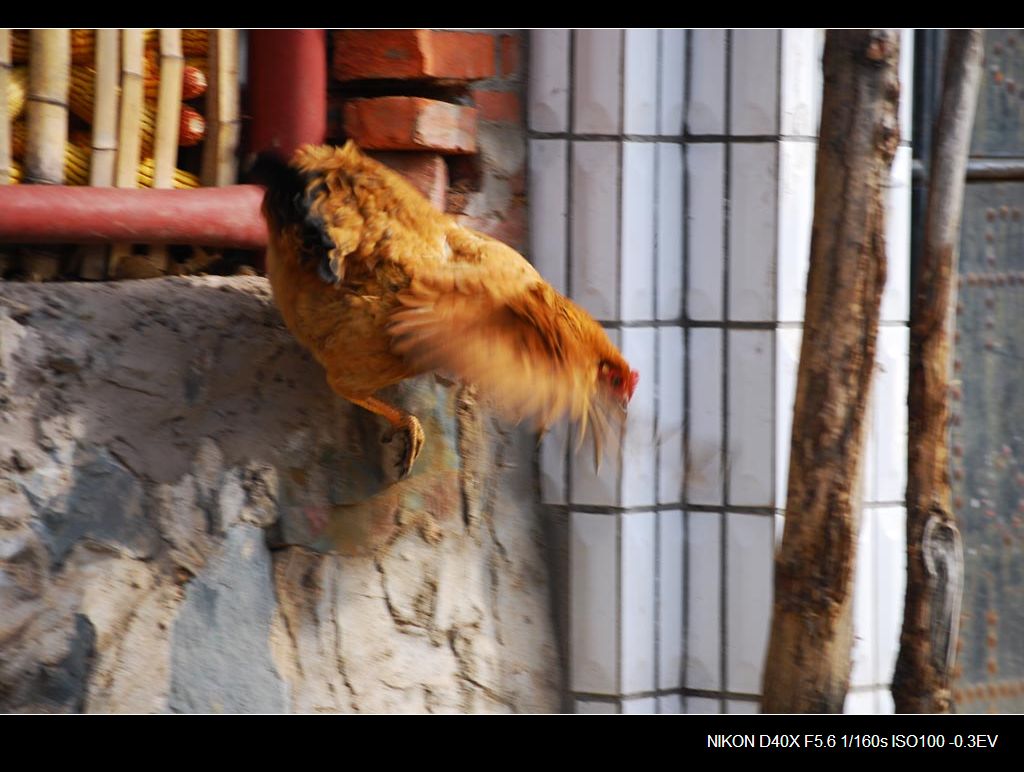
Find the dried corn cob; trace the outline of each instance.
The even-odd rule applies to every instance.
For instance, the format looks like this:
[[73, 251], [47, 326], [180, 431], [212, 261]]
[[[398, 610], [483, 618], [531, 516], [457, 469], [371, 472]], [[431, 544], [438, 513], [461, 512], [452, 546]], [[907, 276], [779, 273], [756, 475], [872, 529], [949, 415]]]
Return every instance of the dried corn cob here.
[[[183, 74], [182, 82], [182, 101], [190, 100], [202, 95], [207, 90], [207, 79], [205, 73], [200, 69], [192, 65], [186, 64]], [[160, 77], [159, 53], [155, 51], [147, 51], [144, 63], [145, 70], [144, 89], [145, 97], [150, 100], [155, 100], [158, 96]]]
[[204, 29], [182, 29], [182, 44], [183, 52], [186, 57], [195, 56], [199, 56], [206, 57], [208, 50], [208, 30]]
[[[69, 99], [71, 112], [82, 120], [91, 123], [93, 116], [94, 84], [95, 72], [91, 67], [72, 67], [70, 92]], [[191, 146], [199, 143], [205, 135], [206, 125], [204, 118], [191, 107], [183, 104], [179, 134], [179, 146]], [[155, 129], [155, 111], [147, 105], [143, 108], [141, 121], [142, 125], [142, 145], [144, 154], [151, 153]]]
[[[71, 29], [71, 60], [74, 65], [93, 65], [95, 58], [95, 29]], [[16, 63], [24, 63], [28, 61], [29, 55], [29, 42], [30, 36], [28, 30], [14, 30], [12, 36], [12, 60]], [[158, 42], [158, 35], [157, 30], [146, 30], [145, 35], [147, 45]]]
[[[87, 139], [79, 132], [72, 136], [77, 141], [68, 143], [65, 153], [65, 185], [88, 185], [91, 149], [82, 142]], [[25, 152], [26, 128], [23, 120], [12, 125], [12, 156], [16, 159], [22, 158]], [[175, 169], [173, 186], [178, 189], [186, 189], [200, 187], [200, 182], [198, 177], [183, 170]], [[152, 187], [153, 163], [152, 157], [140, 161], [138, 173], [138, 185], [144, 187]], [[12, 164], [11, 183], [23, 181], [23, 170], [19, 163]]]
[[[73, 64], [90, 65], [94, 63], [95, 51], [95, 29], [72, 29], [70, 41], [71, 49], [71, 60]], [[28, 61], [30, 48], [30, 36], [28, 30], [15, 30], [12, 35], [12, 58], [15, 63], [24, 63]]]
[[19, 162], [12, 160], [9, 169], [9, 184], [20, 184], [24, 178], [24, 173], [23, 168]]
[[8, 81], [7, 97], [8, 115], [9, 120], [14, 121], [20, 116], [25, 106], [27, 93], [28, 72], [26, 67], [15, 67], [10, 70]]
[[[91, 153], [90, 149], [69, 143], [66, 148], [65, 161], [65, 171], [66, 185], [88, 185], [89, 179], [89, 160]], [[145, 158], [139, 165], [137, 174], [138, 186], [143, 187], [152, 187], [153, 181], [153, 158]], [[173, 187], [177, 189], [187, 189], [199, 187], [199, 180], [196, 176], [177, 168], [174, 174]]]
[[[200, 181], [198, 177], [190, 173], [180, 169], [175, 169], [174, 173], [173, 186], [176, 189], [190, 189], [200, 187]], [[151, 158], [145, 158], [140, 163], [138, 173], [138, 182], [141, 187], [153, 187], [154, 160]]]

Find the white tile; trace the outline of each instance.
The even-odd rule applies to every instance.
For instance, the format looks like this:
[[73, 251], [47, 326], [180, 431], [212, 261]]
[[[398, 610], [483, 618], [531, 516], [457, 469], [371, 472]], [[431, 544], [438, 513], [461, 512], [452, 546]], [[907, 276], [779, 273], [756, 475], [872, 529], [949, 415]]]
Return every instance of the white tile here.
[[664, 504], [682, 501], [684, 458], [683, 451], [684, 429], [684, 330], [680, 327], [662, 327], [657, 329], [658, 355], [657, 444], [658, 460], [658, 502]]
[[565, 140], [534, 140], [529, 141], [529, 199], [532, 203], [529, 211], [530, 221], [530, 258], [535, 267], [554, 288], [563, 294], [567, 292], [566, 236], [567, 232], [567, 168], [566, 164], [567, 144]]
[[529, 125], [532, 130], [545, 132], [563, 132], [568, 130], [568, 117], [570, 32], [566, 29], [536, 29], [530, 31], [529, 100]]
[[619, 710], [618, 703], [614, 701], [605, 701], [583, 700], [577, 699], [575, 702], [575, 714], [618, 714]]
[[571, 516], [570, 583], [571, 632], [570, 645], [571, 669], [571, 688], [575, 691], [604, 694], [616, 694], [617, 627], [618, 525], [616, 516], [573, 512]]
[[900, 61], [899, 68], [900, 94], [899, 116], [901, 137], [903, 141], [909, 143], [912, 136], [913, 77], [914, 63], [914, 29], [903, 28], [900, 35]]
[[662, 695], [658, 697], [658, 712], [661, 714], [682, 714], [684, 711], [683, 697], [679, 694], [670, 694], [668, 695]]
[[753, 321], [771, 321], [774, 317], [776, 258], [776, 232], [778, 180], [777, 175], [777, 143], [733, 144], [731, 153], [729, 239], [729, 315], [732, 320]]
[[728, 501], [731, 505], [750, 506], [772, 506], [774, 502], [773, 489], [775, 471], [773, 465], [774, 438], [773, 361], [773, 333], [768, 330], [730, 330], [729, 334], [728, 392], [729, 396], [728, 445]]
[[874, 460], [874, 485], [870, 487], [869, 500], [885, 502], [903, 501], [905, 496], [906, 476], [908, 364], [909, 329], [905, 327], [883, 327], [878, 330], [873, 401], [873, 430], [870, 435]]
[[718, 329], [696, 328], [689, 331], [689, 442], [687, 450], [686, 475], [687, 501], [696, 504], [722, 504], [722, 379], [723, 333]]
[[878, 669], [876, 683], [887, 684], [891, 683], [899, 646], [906, 581], [906, 510], [902, 507], [886, 507], [876, 510], [876, 559], [878, 592], [876, 606], [877, 613]]
[[722, 685], [720, 654], [721, 638], [721, 515], [717, 513], [690, 512], [688, 516], [687, 557], [689, 568], [689, 583], [687, 587], [687, 604], [686, 687], [700, 689], [720, 689]]
[[624, 133], [631, 134], [653, 135], [658, 133], [658, 89], [658, 29], [626, 29], [625, 34], [625, 49], [623, 82], [624, 94]]
[[[621, 442], [611, 436], [606, 442], [599, 469], [595, 470], [593, 460], [593, 433], [589, 432], [579, 452], [575, 452], [577, 439], [574, 431], [570, 436], [573, 453], [570, 463], [571, 503], [598, 506], [616, 506], [620, 504], [619, 494], [623, 455]], [[608, 329], [607, 334], [612, 343], [622, 350], [622, 340], [620, 330]], [[645, 379], [644, 373], [641, 373], [641, 385]], [[631, 367], [637, 367], [636, 363], [631, 362]], [[649, 370], [647, 380], [651, 378]], [[635, 393], [634, 400], [639, 396]]]
[[844, 704], [843, 713], [848, 714], [873, 715], [877, 712], [875, 696], [872, 691], [861, 690], [848, 692]]
[[657, 462], [657, 449], [655, 441], [655, 393], [656, 329], [652, 327], [626, 328], [621, 331], [622, 351], [632, 369], [638, 372], [640, 376], [629, 407], [622, 450], [622, 471], [621, 502], [622, 506], [648, 506], [656, 503], [655, 470]]
[[574, 96], [575, 133], [617, 134], [620, 130], [621, 105], [620, 98], [620, 71], [622, 55], [622, 30], [591, 30], [575, 31]]
[[745, 700], [726, 700], [726, 714], [760, 714], [760, 706], [758, 702]]
[[622, 231], [619, 286], [621, 294], [620, 319], [628, 321], [641, 321], [654, 319], [655, 275], [655, 191], [656, 145], [652, 143], [624, 142], [622, 150]]
[[681, 687], [683, 662], [684, 552], [685, 548], [682, 511], [659, 511], [658, 573], [658, 646], [659, 660], [657, 688], [663, 690]]
[[660, 31], [661, 39], [661, 76], [660, 99], [660, 120], [659, 133], [663, 135], [679, 136], [683, 134], [683, 125], [686, 65], [686, 32], [681, 29], [665, 29]]
[[736, 513], [727, 513], [727, 520], [727, 630], [726, 634], [727, 690], [736, 692], [757, 693], [761, 690], [763, 667], [772, 613], [774, 553], [774, 522], [771, 516]]
[[907, 321], [909, 317], [910, 279], [911, 195], [912, 151], [910, 147], [901, 146], [897, 150], [893, 163], [887, 198], [886, 225], [886, 247], [888, 262], [887, 276], [881, 306], [881, 320], [886, 321]]
[[861, 467], [859, 471], [859, 479], [854, 482], [854, 491], [859, 490], [862, 502], [869, 503], [875, 502], [876, 476], [876, 450], [877, 442], [875, 438], [875, 397], [877, 389], [878, 370], [876, 361], [876, 367], [864, 416], [866, 430]]
[[894, 701], [891, 692], [889, 688], [882, 688], [875, 690], [875, 697], [878, 714], [886, 715], [890, 715], [895, 713]]
[[568, 503], [566, 486], [567, 478], [566, 472], [567, 454], [569, 450], [569, 426], [567, 421], [559, 421], [546, 432], [540, 443], [540, 475], [541, 501], [545, 504], [563, 505]]
[[779, 44], [780, 32], [776, 29], [737, 29], [732, 32], [731, 52], [732, 56], [731, 78], [731, 135], [775, 135], [778, 131], [779, 87], [778, 83], [779, 63]]
[[852, 666], [850, 680], [852, 687], [876, 685], [877, 659], [877, 632], [875, 607], [879, 590], [876, 573], [875, 535], [877, 512], [869, 507], [863, 509], [858, 538], [853, 593], [853, 615], [854, 639], [851, 655]]
[[656, 698], [652, 696], [622, 700], [622, 714], [655, 714], [659, 712]]
[[775, 506], [780, 509], [785, 509], [787, 494], [792, 425], [802, 334], [802, 328], [781, 328], [776, 331], [776, 422], [775, 441], [776, 445], [775, 480]]
[[721, 320], [723, 316], [723, 289], [724, 244], [723, 223], [724, 174], [724, 145], [715, 143], [692, 144], [687, 147], [688, 213], [685, 232], [688, 239], [688, 316], [697, 320]]
[[821, 61], [817, 51], [816, 30], [806, 29], [782, 29], [781, 93], [781, 134], [789, 136], [815, 136], [818, 118], [816, 112], [819, 106], [815, 88], [815, 79], [820, 73]]
[[616, 297], [618, 292], [617, 262], [619, 241], [617, 212], [619, 204], [618, 177], [619, 145], [612, 142], [574, 142], [572, 170], [572, 266], [571, 277], [573, 298], [597, 318], [603, 320], [614, 319], [617, 311]]
[[679, 319], [682, 313], [684, 216], [683, 207], [683, 146], [676, 143], [658, 143], [657, 149], [658, 188], [657, 199], [657, 318], [661, 320]]
[[686, 712], [690, 714], [721, 714], [721, 703], [718, 699], [698, 697], [685, 697]]
[[621, 515], [621, 620], [621, 676], [620, 693], [633, 693], [651, 691], [655, 689], [655, 564], [657, 552], [656, 537], [656, 513], [630, 513]]
[[690, 95], [687, 115], [688, 131], [693, 134], [712, 134], [721, 135], [725, 133], [726, 56], [725, 39], [725, 29], [704, 29], [691, 31], [691, 58]]
[[803, 141], [784, 141], [779, 143], [779, 204], [777, 281], [778, 285], [778, 321], [800, 322], [804, 319], [805, 299], [813, 217], [816, 143]]
[[[814, 86], [813, 91], [815, 98], [815, 107], [813, 113], [815, 120], [813, 132], [815, 136], [820, 136], [821, 103], [823, 88], [823, 68], [820, 66], [815, 69], [814, 76]], [[825, 29], [816, 27], [815, 32], [816, 62], [822, 63], [823, 59], [825, 38]]]

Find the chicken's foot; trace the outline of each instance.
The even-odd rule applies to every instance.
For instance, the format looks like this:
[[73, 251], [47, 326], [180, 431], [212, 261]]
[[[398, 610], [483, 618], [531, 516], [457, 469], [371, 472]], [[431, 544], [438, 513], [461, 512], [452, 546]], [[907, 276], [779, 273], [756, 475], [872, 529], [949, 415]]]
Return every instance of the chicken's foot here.
[[389, 444], [399, 432], [404, 435], [405, 449], [400, 456], [399, 465], [399, 479], [405, 478], [409, 473], [424, 444], [425, 436], [420, 423], [416, 417], [384, 402], [372, 396], [360, 398], [343, 395], [350, 401], [386, 419], [391, 425], [392, 429], [382, 437], [382, 441]]

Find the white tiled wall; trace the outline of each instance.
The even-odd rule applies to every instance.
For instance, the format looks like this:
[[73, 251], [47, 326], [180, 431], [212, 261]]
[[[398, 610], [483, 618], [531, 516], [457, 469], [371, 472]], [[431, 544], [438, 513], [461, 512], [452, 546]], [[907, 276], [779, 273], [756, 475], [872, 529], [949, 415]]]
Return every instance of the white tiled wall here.
[[[530, 257], [555, 287], [576, 299], [600, 321], [640, 375], [622, 447], [595, 473], [587, 446], [576, 456], [564, 426], [555, 427], [543, 440], [540, 453], [542, 501], [570, 511], [570, 683], [576, 712], [757, 712], [771, 610], [773, 557], [781, 536], [812, 215], [816, 137], [820, 110], [822, 30], [539, 30], [531, 33], [529, 99]], [[869, 417], [869, 449], [864, 471], [864, 526], [858, 563], [854, 687], [846, 706], [853, 711], [886, 711], [902, 598], [902, 550], [911, 153], [906, 142], [897, 154], [889, 196], [889, 276], [878, 348], [879, 372]], [[903, 135], [909, 137], [909, 110], [902, 110]], [[909, 63], [911, 36], [906, 34], [903, 51]]]

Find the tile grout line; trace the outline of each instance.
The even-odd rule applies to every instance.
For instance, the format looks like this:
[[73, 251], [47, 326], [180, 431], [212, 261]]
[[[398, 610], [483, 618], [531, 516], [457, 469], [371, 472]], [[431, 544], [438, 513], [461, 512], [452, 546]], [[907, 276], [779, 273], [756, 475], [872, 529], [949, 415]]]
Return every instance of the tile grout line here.
[[[681, 594], [682, 608], [681, 633], [681, 670], [679, 680], [684, 687], [688, 680], [689, 638], [689, 606], [688, 589], [690, 584], [689, 533], [689, 510], [682, 506], [682, 553], [679, 558], [683, 561]], [[684, 142], [682, 146], [682, 191], [680, 228], [682, 233], [682, 275], [680, 305], [683, 321], [689, 316], [689, 234], [688, 229], [689, 207], [689, 145]], [[679, 495], [684, 502], [688, 499], [689, 489], [688, 461], [690, 456], [689, 434], [690, 430], [690, 329], [684, 322], [681, 328], [684, 348], [682, 365], [684, 369], [682, 381], [683, 421], [682, 476]], [[685, 137], [687, 128], [692, 69], [692, 30], [685, 30], [684, 35], [684, 64], [682, 122], [680, 129]], [[685, 699], [680, 695], [681, 710], [686, 711]]]
[[[730, 321], [729, 289], [730, 278], [731, 224], [731, 169], [732, 149], [729, 137], [732, 127], [732, 30], [727, 28], [724, 32], [725, 85], [724, 92], [724, 127], [727, 139], [724, 144], [723, 218], [722, 321]], [[727, 662], [728, 636], [727, 616], [728, 612], [727, 513], [719, 521], [720, 551], [719, 584], [720, 632], [719, 648], [720, 686], [724, 690], [728, 682]], [[723, 506], [728, 505], [730, 492], [728, 466], [729, 442], [729, 404], [728, 399], [729, 373], [729, 334], [723, 330], [722, 337], [721, 409], [721, 444], [720, 453], [721, 493]], [[724, 713], [725, 704], [723, 697], [720, 708]]]
[[[573, 214], [574, 198], [573, 174], [574, 164], [574, 142], [571, 137], [575, 127], [575, 62], [576, 30], [568, 30], [568, 45], [566, 66], [567, 80], [567, 119], [568, 138], [566, 142], [565, 220], [566, 262], [566, 294], [571, 298], [573, 291], [573, 251], [574, 247], [572, 231], [574, 222]], [[571, 696], [575, 676], [573, 640], [574, 592], [572, 571], [574, 550], [573, 545], [575, 526], [573, 522], [572, 449], [571, 432], [566, 430], [567, 440], [563, 449], [563, 472], [564, 496], [567, 506], [566, 525], [569, 531], [569, 568], [566, 592], [568, 597], [568, 656], [566, 681]], [[576, 711], [575, 700], [570, 696], [572, 711]]]
[[[661, 517], [655, 510], [654, 514], [654, 535], [653, 556], [654, 560], [653, 613], [653, 684], [656, 689], [661, 681], [660, 664], [662, 619], [661, 614], [661, 578], [662, 568], [660, 560], [661, 530]], [[661, 248], [659, 236], [660, 214], [660, 166], [658, 162], [659, 146], [654, 147], [654, 205], [652, 209], [653, 245], [652, 282], [654, 319], [658, 319], [660, 307], [658, 288], [658, 278], [661, 255]], [[655, 122], [657, 132], [661, 133], [662, 94], [664, 62], [663, 57], [664, 31], [659, 29], [656, 33]], [[660, 340], [659, 333], [654, 331], [654, 376], [655, 380], [654, 403], [654, 427], [656, 438], [661, 428], [660, 412], [662, 383], [661, 374]], [[654, 447], [653, 500], [656, 505], [660, 500], [660, 472], [662, 451], [660, 442]], [[655, 712], [660, 713], [660, 705], [655, 700]]]
[[[622, 321], [623, 297], [622, 277], [623, 221], [624, 144], [621, 138], [625, 128], [625, 100], [626, 30], [619, 30], [618, 92], [619, 103], [618, 120], [619, 138], [616, 143], [617, 163], [616, 173], [617, 183], [617, 200], [615, 216], [617, 225], [615, 263], [615, 315], [618, 320]], [[616, 516], [616, 563], [617, 567], [616, 584], [616, 688], [620, 698], [618, 712], [622, 712], [621, 696], [624, 691], [624, 628], [623, 588], [625, 567], [623, 548], [624, 513]], [[618, 459], [615, 468], [615, 501], [621, 505], [623, 490], [624, 443], [627, 428], [623, 425], [623, 431], [617, 450]], [[623, 336], [620, 334], [619, 345], [623, 348]]]

